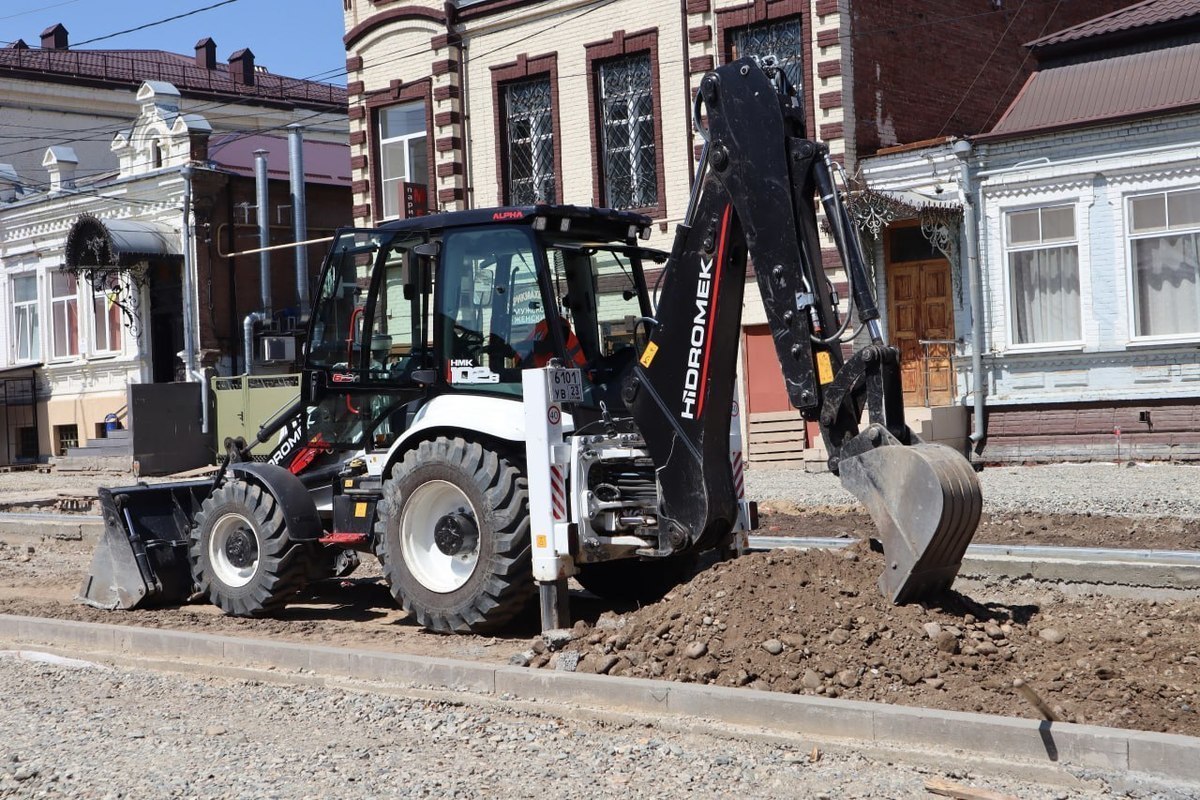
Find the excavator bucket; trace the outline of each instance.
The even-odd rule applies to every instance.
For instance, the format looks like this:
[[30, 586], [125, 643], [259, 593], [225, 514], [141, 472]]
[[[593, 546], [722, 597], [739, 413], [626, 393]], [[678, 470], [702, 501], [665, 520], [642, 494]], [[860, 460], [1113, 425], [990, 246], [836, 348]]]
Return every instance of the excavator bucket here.
[[857, 497], [869, 511], [878, 530], [887, 563], [878, 583], [884, 595], [897, 604], [920, 600], [950, 588], [980, 519], [982, 500], [978, 479], [970, 463], [959, 453], [943, 445], [922, 443], [909, 446], [885, 445], [840, 461], [839, 473], [843, 486]]
[[94, 553], [90, 569], [80, 589], [79, 600], [89, 605], [106, 609], [121, 609], [178, 604], [184, 602], [192, 592], [193, 584], [188, 556], [188, 531], [193, 517], [210, 485], [210, 481], [190, 481], [167, 484], [99, 489], [99, 496], [104, 523], [104, 533]]

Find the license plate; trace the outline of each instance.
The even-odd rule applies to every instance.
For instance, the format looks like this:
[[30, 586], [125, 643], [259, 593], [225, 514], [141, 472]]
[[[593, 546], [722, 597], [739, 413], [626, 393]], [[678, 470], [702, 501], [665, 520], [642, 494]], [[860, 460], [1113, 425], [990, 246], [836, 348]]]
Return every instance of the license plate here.
[[552, 403], [583, 403], [582, 375], [580, 369], [556, 369], [551, 371], [549, 379], [550, 399]]

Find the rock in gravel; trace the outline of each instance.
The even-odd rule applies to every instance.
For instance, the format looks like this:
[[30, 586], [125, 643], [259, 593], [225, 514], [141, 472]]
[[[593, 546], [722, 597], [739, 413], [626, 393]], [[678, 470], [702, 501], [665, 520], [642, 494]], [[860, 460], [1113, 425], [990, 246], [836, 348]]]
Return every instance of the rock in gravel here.
[[557, 654], [557, 660], [555, 666], [555, 671], [575, 672], [580, 659], [580, 653], [576, 651], [562, 651]]
[[823, 679], [822, 675], [811, 669], [806, 669], [801, 680], [802, 686], [807, 689], [814, 690], [820, 688], [823, 684]]
[[574, 637], [574, 632], [569, 629], [554, 629], [543, 632], [541, 637], [551, 650], [557, 650], [569, 643]]
[[958, 650], [958, 639], [949, 630], [944, 630], [939, 632], [936, 638], [935, 643], [937, 650], [944, 653], [955, 654]]
[[215, 737], [224, 735], [229, 731], [223, 726], [216, 725], [205, 728], [204, 735], [207, 737]]
[[851, 669], [839, 671], [837, 677], [837, 681], [842, 687], [849, 688], [855, 688], [859, 683], [859, 678], [857, 672]]
[[23, 782], [31, 779], [35, 777], [39, 774], [39, 769], [32, 767], [20, 767], [13, 775], [14, 779], [19, 782]]
[[784, 648], [783, 643], [777, 639], [769, 639], [761, 643], [761, 648], [771, 655], [778, 655], [782, 653]]
[[536, 654], [534, 650], [530, 650], [512, 655], [509, 660], [509, 664], [520, 667], [524, 667], [529, 666]]
[[1067, 638], [1065, 633], [1056, 628], [1044, 628], [1039, 633], [1040, 638], [1052, 644], [1060, 644]]
[[942, 628], [940, 624], [936, 622], [928, 622], [923, 625], [924, 631], [929, 639], [936, 641], [941, 633], [942, 632]]
[[708, 645], [704, 642], [691, 642], [686, 648], [684, 652], [685, 656], [690, 659], [699, 659], [708, 653]]
[[597, 674], [607, 674], [616, 666], [620, 659], [616, 656], [611, 654], [602, 657], [592, 666], [589, 659], [589, 672], [593, 671]]
[[828, 639], [830, 642], [836, 645], [841, 645], [846, 643], [850, 638], [850, 632], [843, 628], [837, 628], [829, 634]]

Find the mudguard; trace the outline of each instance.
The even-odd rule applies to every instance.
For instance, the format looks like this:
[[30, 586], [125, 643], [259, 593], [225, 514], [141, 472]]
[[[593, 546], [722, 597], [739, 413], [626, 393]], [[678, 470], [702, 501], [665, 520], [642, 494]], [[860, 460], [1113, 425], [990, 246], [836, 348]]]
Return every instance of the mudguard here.
[[308, 489], [299, 477], [284, 468], [270, 463], [250, 462], [237, 462], [229, 465], [229, 471], [235, 475], [248, 477], [268, 490], [282, 508], [289, 538], [295, 541], [314, 541], [320, 538], [324, 532], [318, 510]]

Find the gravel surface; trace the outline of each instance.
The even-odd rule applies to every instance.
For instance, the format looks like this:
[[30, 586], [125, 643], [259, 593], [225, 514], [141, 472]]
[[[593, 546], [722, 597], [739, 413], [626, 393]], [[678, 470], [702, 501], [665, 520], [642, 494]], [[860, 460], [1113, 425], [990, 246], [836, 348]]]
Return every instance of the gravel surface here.
[[500, 702], [449, 702], [373, 692], [282, 685], [242, 679], [185, 676], [95, 665], [43, 663], [9, 655], [0, 659], [0, 684], [6, 713], [0, 717], [0, 797], [128, 798], [489, 797], [589, 798], [596, 797], [898, 798], [923, 796], [926, 778], [939, 778], [1028, 800], [1105, 797], [1184, 798], [1174, 791], [1113, 791], [1101, 779], [1075, 780], [1065, 789], [962, 770], [930, 771], [850, 753], [800, 750], [767, 742], [667, 730], [656, 724], [600, 721], [551, 715]]
[[[1107, 464], [1061, 464], [1021, 467], [989, 467], [980, 473], [985, 512], [1011, 512], [1034, 509], [1045, 514], [1091, 514], [1113, 516], [1176, 517], [1187, 519], [1200, 518], [1200, 466], [1152, 464], [1125, 465]], [[854, 497], [841, 487], [836, 477], [828, 473], [812, 474], [800, 470], [751, 469], [746, 472], [747, 496], [758, 501], [784, 501], [800, 511], [822, 507], [859, 506]]]

